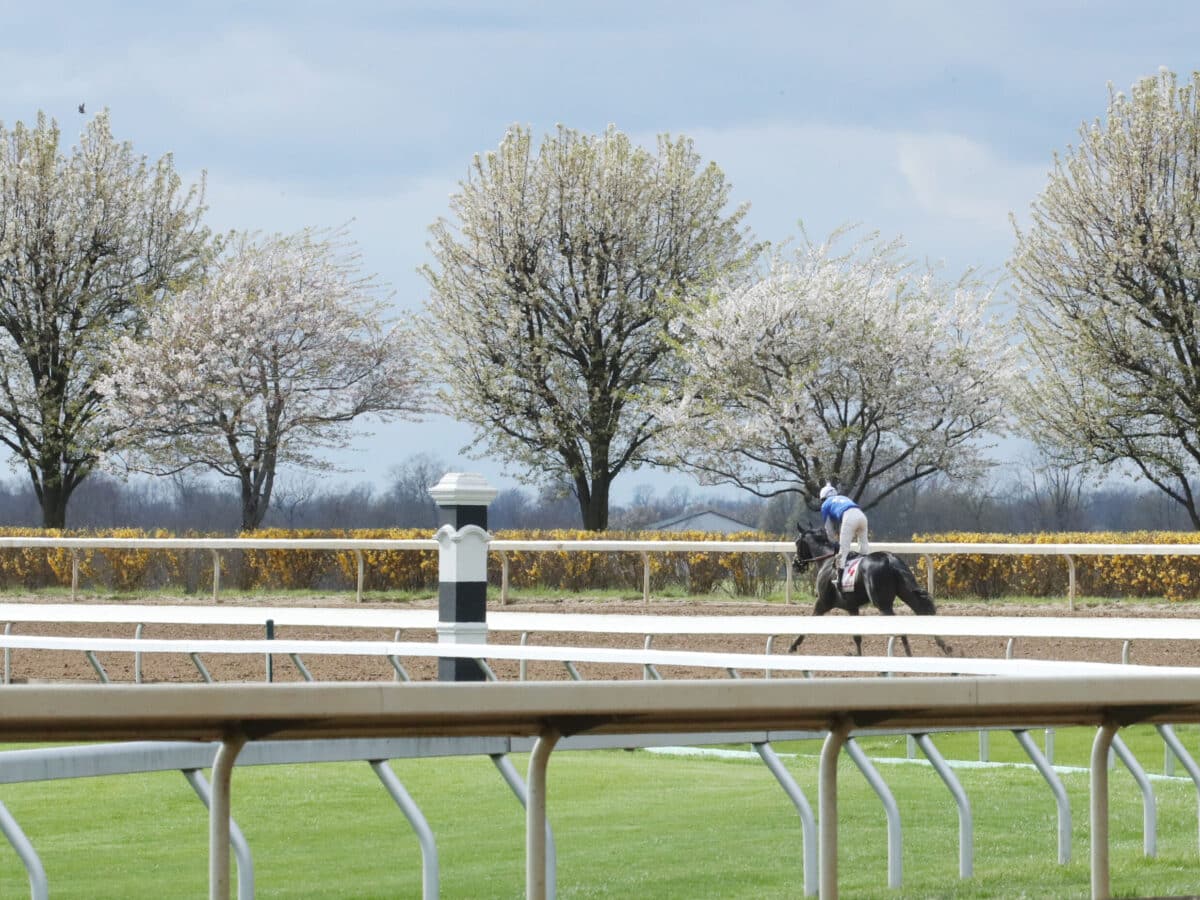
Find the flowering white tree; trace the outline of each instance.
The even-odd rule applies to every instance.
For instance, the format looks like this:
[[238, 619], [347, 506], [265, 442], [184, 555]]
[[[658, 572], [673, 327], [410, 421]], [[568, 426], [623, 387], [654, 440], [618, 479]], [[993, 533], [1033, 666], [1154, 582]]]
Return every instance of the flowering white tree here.
[[279, 463], [316, 470], [333, 468], [319, 451], [346, 446], [351, 421], [368, 413], [384, 419], [417, 415], [424, 407], [423, 381], [410, 333], [383, 320], [383, 303], [375, 298], [373, 280], [359, 276], [357, 262], [337, 236], [306, 230], [295, 235], [257, 239], [240, 236], [203, 281], [173, 296], [154, 311], [143, 339], [122, 338], [113, 348], [112, 374], [101, 382], [112, 426], [123, 426], [114, 463], [129, 470], [163, 475], [199, 467], [239, 480], [243, 531], [256, 528], [267, 511]]
[[97, 422], [102, 400], [95, 385], [106, 369], [108, 344], [118, 336], [139, 333], [146, 306], [198, 276], [207, 254], [209, 234], [201, 225], [202, 187], [184, 189], [168, 154], [153, 164], [135, 154], [130, 144], [113, 141], [107, 111], [89, 121], [69, 156], [61, 153], [59, 127], [40, 113], [33, 128], [18, 122], [10, 131], [0, 124], [0, 440], [31, 479], [47, 528], [64, 528], [69, 498], [111, 445], [111, 434]]
[[619, 473], [648, 461], [661, 426], [647, 405], [654, 394], [676, 380], [676, 356], [667, 328], [682, 294], [699, 291], [722, 272], [746, 265], [754, 254], [741, 224], [746, 208], [727, 211], [729, 188], [715, 164], [702, 165], [689, 140], [659, 138], [656, 155], [636, 146], [614, 128], [592, 137], [562, 127], [535, 151], [529, 131], [514, 127], [496, 151], [475, 158], [469, 176], [450, 203], [456, 221], [439, 220], [431, 229], [437, 266], [423, 270], [432, 288], [428, 337], [447, 388], [442, 398], [455, 417], [474, 426], [478, 438], [473, 453], [498, 455], [515, 467], [515, 474], [528, 482], [569, 486], [578, 500], [585, 529], [607, 528], [610, 484]]
[[683, 402], [665, 405], [658, 413], [671, 427], [667, 442], [674, 462], [695, 472], [704, 484], [732, 484], [763, 497], [798, 491], [814, 509], [819, 490], [828, 480], [868, 508], [905, 485], [937, 473], [968, 475], [983, 467], [981, 435], [1000, 426], [1013, 365], [1004, 327], [986, 316], [990, 295], [966, 279], [955, 284], [940, 281], [931, 273], [918, 274], [901, 255], [903, 244], [868, 237], [843, 254], [836, 253], [837, 232], [826, 244], [805, 243], [790, 259], [776, 256], [764, 278], [719, 291], [715, 301], [702, 303], [678, 323], [687, 369]]
[[1200, 528], [1200, 169], [1200, 72], [1181, 88], [1174, 73], [1164, 72], [1135, 84], [1129, 97], [1111, 90], [1106, 120], [1081, 127], [1079, 146], [1056, 160], [1048, 185], [1033, 205], [1031, 226], [1019, 236], [1012, 267], [1021, 289], [1027, 344], [1038, 372], [1022, 408], [1029, 433], [1066, 463], [1129, 464], [1186, 511], [1195, 527]]

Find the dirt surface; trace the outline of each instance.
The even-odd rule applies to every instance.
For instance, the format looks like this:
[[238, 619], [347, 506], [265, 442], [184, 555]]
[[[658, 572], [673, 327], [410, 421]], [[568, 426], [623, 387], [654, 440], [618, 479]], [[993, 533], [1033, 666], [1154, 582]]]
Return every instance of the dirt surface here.
[[[742, 602], [657, 600], [650, 602], [583, 599], [489, 606], [512, 611], [642, 615], [804, 615], [810, 606]], [[1040, 606], [980, 603], [939, 603], [939, 613], [946, 615], [1070, 616], [1138, 616], [1200, 618], [1200, 604], [1080, 603], [1072, 614], [1064, 601]], [[21, 650], [11, 654], [13, 682], [95, 682], [98, 676], [83, 653]], [[1120, 662], [1122, 646], [1117, 640], [1020, 639], [1013, 654], [1025, 658]], [[387, 660], [369, 657], [307, 656], [302, 661], [317, 681], [393, 680], [396, 674]], [[341, 594], [319, 597], [224, 598], [222, 606], [275, 607], [286, 606], [406, 609], [437, 607], [434, 599], [417, 603], [355, 602], [353, 596]], [[656, 636], [654, 648], [761, 653], [766, 651], [766, 638], [758, 636], [679, 636]], [[1189, 641], [1141, 641], [1131, 645], [1131, 662], [1153, 665], [1200, 665], [1200, 647]], [[262, 639], [264, 627], [150, 625], [143, 627], [144, 638]], [[204, 655], [203, 662], [217, 682], [265, 680], [265, 659], [257, 656]], [[144, 682], [197, 682], [202, 680], [190, 657], [154, 654], [143, 657]], [[14, 625], [14, 634], [134, 637], [135, 625], [33, 623]], [[277, 627], [276, 638], [342, 640], [395, 640], [395, 632], [387, 629]], [[643, 648], [645, 637], [635, 635], [555, 634], [530, 635], [529, 644]], [[1005, 656], [1005, 638], [954, 638], [954, 656], [998, 658]], [[842, 655], [854, 651], [850, 637], [812, 635], [805, 640], [803, 654]], [[112, 682], [132, 682], [135, 674], [132, 654], [97, 654]], [[584, 678], [643, 678], [642, 668], [589, 665], [578, 666]], [[286, 654], [274, 657], [273, 674], [275, 681], [302, 681], [300, 670]], [[527, 678], [561, 680], [569, 677], [559, 663], [528, 663]], [[406, 671], [415, 681], [436, 679], [436, 661], [415, 659], [404, 662]], [[663, 677], [728, 677], [724, 671], [679, 668], [662, 671]], [[911, 639], [915, 655], [941, 655], [931, 639], [917, 636]], [[210, 598], [185, 600], [175, 597], [158, 601], [138, 598], [138, 604], [207, 605]], [[887, 638], [867, 636], [863, 648], [867, 655], [885, 655]], [[492, 666], [501, 679], [517, 678], [517, 662], [496, 661]], [[410, 630], [399, 636], [404, 641], [434, 641], [433, 631]], [[519, 634], [493, 632], [488, 639], [494, 643], [519, 643]], [[770, 652], [784, 653], [794, 634], [776, 637]], [[8, 598], [6, 602], [62, 602], [57, 598]], [[79, 604], [114, 602], [100, 598], [80, 597]]]

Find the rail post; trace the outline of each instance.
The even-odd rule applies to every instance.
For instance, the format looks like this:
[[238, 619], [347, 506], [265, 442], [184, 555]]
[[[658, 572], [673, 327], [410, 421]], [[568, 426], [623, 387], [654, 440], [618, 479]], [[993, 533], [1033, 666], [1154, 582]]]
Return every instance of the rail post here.
[[[440, 526], [435, 536], [439, 544], [439, 619], [437, 630], [439, 643], [486, 643], [487, 550], [491, 537], [487, 530], [487, 507], [499, 492], [479, 473], [448, 473], [428, 491], [438, 506]], [[441, 681], [486, 681], [486, 673], [475, 660], [460, 658], [440, 658], [438, 665], [438, 676]]]

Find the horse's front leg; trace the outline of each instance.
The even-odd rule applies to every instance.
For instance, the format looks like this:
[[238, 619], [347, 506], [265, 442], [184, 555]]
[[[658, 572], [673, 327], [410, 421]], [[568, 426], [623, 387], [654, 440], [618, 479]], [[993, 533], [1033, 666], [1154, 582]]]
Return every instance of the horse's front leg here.
[[[819, 617], [835, 607], [835, 598], [832, 591], [820, 591], [811, 615]], [[797, 636], [788, 649], [788, 653], [795, 653], [798, 648], [805, 638], [807, 636], [802, 634]]]

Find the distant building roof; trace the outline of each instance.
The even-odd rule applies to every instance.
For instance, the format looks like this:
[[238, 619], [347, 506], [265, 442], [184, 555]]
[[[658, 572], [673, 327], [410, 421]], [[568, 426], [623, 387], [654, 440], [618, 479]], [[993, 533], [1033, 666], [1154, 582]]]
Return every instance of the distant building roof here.
[[756, 530], [754, 527], [713, 510], [702, 510], [681, 515], [647, 525], [646, 530], [683, 532], [684, 531], [696, 531], [730, 533]]

